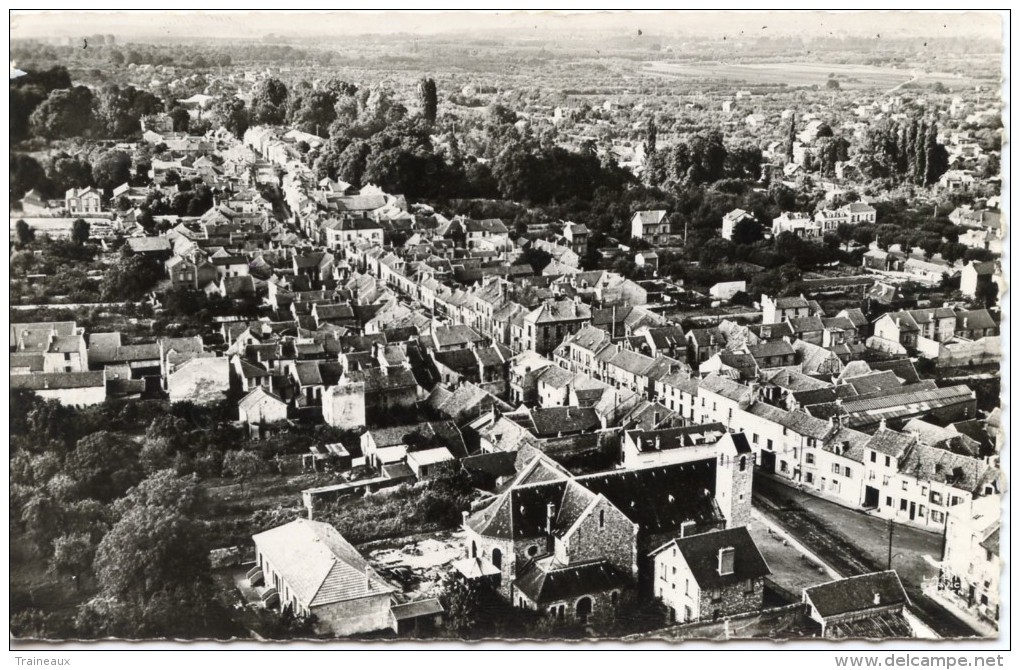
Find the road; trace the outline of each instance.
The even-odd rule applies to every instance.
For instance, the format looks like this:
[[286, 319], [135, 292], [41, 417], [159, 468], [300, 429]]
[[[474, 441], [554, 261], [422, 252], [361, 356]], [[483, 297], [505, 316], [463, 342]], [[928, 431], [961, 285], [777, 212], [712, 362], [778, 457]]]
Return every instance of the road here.
[[[754, 482], [754, 504], [760, 512], [782, 527], [842, 575], [849, 576], [887, 569], [889, 528], [887, 521], [808, 494], [764, 476], [756, 476]], [[921, 592], [921, 580], [938, 572], [924, 557], [938, 560], [942, 553], [942, 537], [938, 534], [897, 524], [893, 528], [892, 568], [898, 571], [911, 601], [910, 611], [941, 636], [949, 638], [974, 636], [980, 634]]]

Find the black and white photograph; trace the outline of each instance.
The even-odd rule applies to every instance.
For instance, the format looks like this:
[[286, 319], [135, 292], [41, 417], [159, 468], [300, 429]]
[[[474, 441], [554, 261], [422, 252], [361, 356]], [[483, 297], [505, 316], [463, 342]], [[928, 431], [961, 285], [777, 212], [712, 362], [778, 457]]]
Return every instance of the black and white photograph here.
[[913, 648], [939, 654], [950, 641], [1008, 646], [1008, 372], [1008, 11], [446, 10], [100, 11], [10, 11], [9, 150], [9, 630], [11, 649], [59, 650], [61, 642], [210, 641], [253, 648], [370, 646], [377, 649], [527, 641], [530, 648], [616, 644], [664, 647], [813, 644], [820, 649]]

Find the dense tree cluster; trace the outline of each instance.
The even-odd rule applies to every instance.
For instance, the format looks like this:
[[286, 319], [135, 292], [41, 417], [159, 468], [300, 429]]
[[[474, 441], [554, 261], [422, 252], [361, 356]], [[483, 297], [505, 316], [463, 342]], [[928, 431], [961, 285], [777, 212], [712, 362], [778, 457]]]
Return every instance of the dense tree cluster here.
[[873, 178], [892, 179], [899, 182], [923, 186], [929, 186], [937, 182], [948, 168], [948, 153], [944, 145], [938, 142], [938, 128], [936, 122], [922, 117], [896, 122], [883, 122], [871, 127], [854, 152], [866, 177]]
[[749, 145], [727, 148], [721, 131], [715, 130], [696, 134], [683, 141], [676, 143], [667, 151], [656, 151], [647, 157], [646, 166], [651, 183], [670, 187], [685, 187], [709, 184], [725, 178], [757, 180], [761, 176], [762, 154], [759, 148]]

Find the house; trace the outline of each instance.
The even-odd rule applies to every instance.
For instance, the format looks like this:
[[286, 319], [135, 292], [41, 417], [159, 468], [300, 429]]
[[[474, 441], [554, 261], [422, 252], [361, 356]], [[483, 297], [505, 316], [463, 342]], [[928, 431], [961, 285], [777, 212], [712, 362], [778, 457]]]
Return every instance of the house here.
[[722, 238], [728, 240], [732, 240], [734, 231], [736, 225], [742, 222], [747, 222], [752, 223], [760, 228], [757, 219], [751, 214], [741, 209], [735, 209], [723, 216], [721, 234]]
[[727, 301], [733, 298], [737, 293], [746, 292], [746, 281], [731, 281], [729, 282], [721, 282], [714, 285], [709, 289], [709, 295], [713, 298], [717, 300]]
[[580, 257], [586, 256], [588, 249], [588, 242], [590, 235], [589, 229], [583, 224], [579, 224], [567, 221], [563, 225], [563, 237], [572, 251]]
[[699, 365], [718, 353], [726, 346], [726, 336], [717, 328], [696, 328], [688, 331], [685, 336], [687, 343], [687, 362], [692, 365]]
[[167, 376], [167, 388], [171, 403], [188, 401], [198, 405], [212, 404], [224, 400], [230, 389], [230, 363], [228, 358], [222, 357], [201, 356], [192, 358], [176, 366]]
[[288, 608], [296, 615], [305, 616], [315, 615], [318, 632], [338, 636], [349, 636], [392, 628], [391, 609], [395, 589], [383, 580], [349, 542], [331, 525], [313, 520], [298, 519], [289, 523], [253, 536], [257, 565], [249, 575], [250, 583], [264, 585], [263, 602], [278, 601], [281, 611]]
[[912, 628], [903, 617], [904, 611], [909, 604], [909, 600], [898, 575], [894, 570], [871, 573], [836, 580], [805, 589], [802, 595], [803, 603], [808, 606], [808, 616], [821, 626], [822, 636], [828, 638], [895, 637], [914, 637]]
[[107, 393], [104, 371], [78, 371], [76, 372], [34, 372], [10, 375], [10, 388], [31, 391], [43, 399], [54, 400], [69, 406], [87, 406], [104, 403]]
[[795, 212], [783, 212], [780, 216], [773, 219], [772, 226], [772, 232], [773, 236], [777, 236], [783, 233], [791, 233], [799, 237], [807, 239], [816, 239], [822, 236], [822, 225], [811, 218], [810, 214]]
[[980, 309], [956, 312], [956, 325], [953, 335], [971, 340], [975, 340], [985, 337], [999, 336], [999, 326], [987, 309]]
[[644, 240], [653, 245], [664, 245], [669, 243], [672, 233], [672, 224], [670, 218], [665, 210], [646, 210], [636, 212], [632, 218], [631, 227], [631, 234], [633, 238]]
[[418, 386], [410, 368], [396, 366], [355, 370], [345, 370], [337, 385], [326, 388], [322, 396], [323, 419], [330, 425], [343, 428], [353, 428], [392, 422], [394, 414], [413, 408], [417, 402]]
[[625, 432], [621, 451], [623, 468], [633, 468], [683, 462], [715, 455], [718, 449], [717, 444], [727, 433], [726, 427], [719, 423], [699, 424], [680, 427], [656, 428], [645, 430], [630, 430]]
[[288, 417], [288, 404], [278, 395], [261, 386], [257, 386], [238, 402], [238, 420], [248, 424], [250, 430], [254, 431], [264, 424], [273, 424], [285, 421]]
[[809, 302], [803, 295], [799, 296], [781, 297], [773, 299], [763, 293], [761, 297], [762, 324], [774, 324], [798, 318], [811, 316], [811, 306]]
[[762, 610], [764, 600], [764, 579], [772, 573], [746, 527], [741, 526], [675, 538], [652, 551], [654, 595], [668, 607], [671, 622], [684, 623], [702, 620], [716, 620], [722, 617]]
[[514, 349], [516, 353], [526, 350], [531, 350], [543, 356], [549, 356], [564, 339], [577, 332], [585, 325], [591, 322], [592, 312], [590, 306], [571, 300], [554, 300], [545, 300], [541, 305], [524, 315], [521, 320], [519, 345]]
[[102, 195], [99, 191], [92, 187], [86, 187], [82, 188], [72, 188], [66, 191], [65, 196], [65, 207], [72, 215], [79, 214], [96, 214], [102, 212]]
[[949, 508], [938, 588], [933, 594], [935, 598], [949, 601], [952, 605], [966, 610], [998, 628], [1001, 601], [1000, 586], [1002, 567], [1000, 540], [1002, 501], [1000, 496], [995, 495], [964, 502]]
[[159, 259], [164, 261], [169, 259], [173, 253], [172, 245], [168, 238], [159, 236], [148, 236], [144, 237], [129, 237], [125, 242], [129, 250], [134, 253]]
[[997, 263], [991, 261], [981, 262], [971, 261], [961, 270], [961, 294], [973, 299], [990, 295], [997, 295], [998, 291], [993, 292], [992, 287], [998, 283], [997, 276], [1000, 271]]
[[436, 447], [430, 449], [408, 452], [407, 457], [407, 464], [419, 480], [429, 479], [454, 472], [456, 464], [456, 459], [447, 447]]
[[164, 263], [173, 288], [184, 287], [195, 289], [203, 288], [216, 280], [218, 274], [216, 265], [205, 261], [193, 262], [178, 255], [175, 255]]

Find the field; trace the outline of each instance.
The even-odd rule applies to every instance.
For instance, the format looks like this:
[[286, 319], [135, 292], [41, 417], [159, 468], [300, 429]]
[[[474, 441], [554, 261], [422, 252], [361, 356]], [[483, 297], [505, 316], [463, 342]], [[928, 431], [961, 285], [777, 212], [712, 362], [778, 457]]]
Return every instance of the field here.
[[841, 88], [879, 88], [892, 89], [908, 82], [926, 86], [940, 81], [949, 89], [963, 88], [992, 82], [945, 72], [918, 72], [892, 67], [800, 62], [776, 63], [741, 63], [709, 62], [679, 63], [659, 61], [644, 62], [639, 72], [646, 75], [673, 78], [740, 82], [748, 84], [785, 84], [791, 86], [825, 85], [831, 73], [840, 81]]

